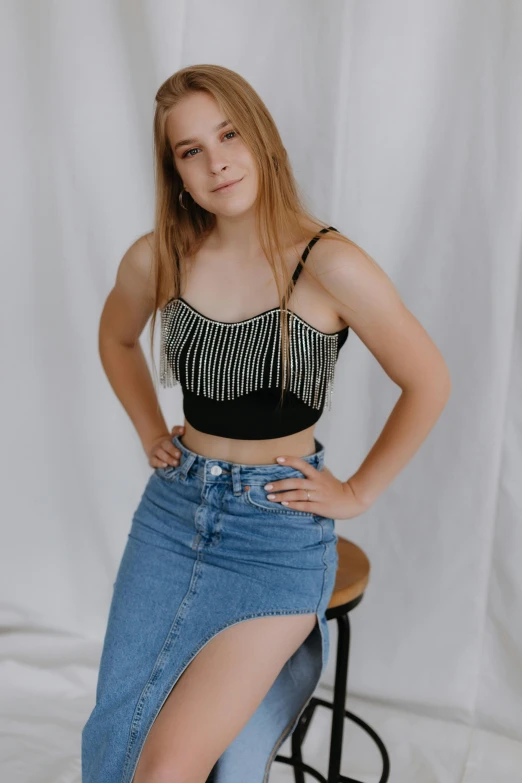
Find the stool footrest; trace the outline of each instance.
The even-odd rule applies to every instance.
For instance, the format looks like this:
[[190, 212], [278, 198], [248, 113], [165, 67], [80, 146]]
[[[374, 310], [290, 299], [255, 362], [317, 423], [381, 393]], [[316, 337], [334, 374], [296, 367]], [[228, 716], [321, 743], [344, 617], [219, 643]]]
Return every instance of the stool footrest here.
[[[328, 783], [327, 779], [323, 775], [313, 768], [305, 763], [298, 760], [292, 757], [288, 757], [277, 755], [273, 761], [277, 761], [288, 764], [295, 768], [307, 773], [322, 783]], [[365, 782], [340, 774], [338, 778], [338, 783], [363, 783]]]
[[327, 779], [315, 769], [300, 760], [293, 757], [285, 757], [287, 756], [276, 755], [273, 761], [277, 761], [288, 764], [297, 769], [310, 775], [321, 783], [328, 783]]
[[[379, 735], [362, 719], [345, 708], [344, 715], [363, 729], [374, 741], [380, 751], [383, 768], [379, 783], [386, 783], [389, 777], [390, 765], [387, 751]], [[316, 707], [321, 706], [333, 709], [333, 703], [317, 697], [312, 697], [295, 730], [299, 735], [299, 743], [300, 747], [304, 740]], [[288, 764], [311, 775], [323, 783], [334, 783], [329, 781], [316, 770], [298, 759], [295, 755], [288, 757], [276, 755], [274, 760]], [[335, 783], [363, 783], [359, 780], [339, 774], [338, 779]]]

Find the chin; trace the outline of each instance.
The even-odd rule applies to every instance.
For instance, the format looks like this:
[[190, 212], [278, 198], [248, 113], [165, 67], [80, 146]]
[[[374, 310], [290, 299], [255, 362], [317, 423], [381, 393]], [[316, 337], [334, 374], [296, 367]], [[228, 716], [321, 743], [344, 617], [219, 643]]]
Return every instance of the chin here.
[[249, 213], [255, 204], [250, 204], [232, 205], [227, 209], [223, 209], [215, 214], [221, 214], [225, 216], [240, 216], [244, 214]]

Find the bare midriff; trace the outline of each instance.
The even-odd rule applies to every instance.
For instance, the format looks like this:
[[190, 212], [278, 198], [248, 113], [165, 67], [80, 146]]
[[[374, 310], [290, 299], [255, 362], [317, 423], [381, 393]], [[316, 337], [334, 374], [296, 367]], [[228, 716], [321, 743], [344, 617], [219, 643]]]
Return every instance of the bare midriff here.
[[315, 425], [299, 432], [294, 434], [278, 438], [259, 440], [244, 440], [221, 437], [201, 432], [193, 428], [185, 418], [184, 423], [185, 431], [180, 439], [182, 444], [188, 449], [207, 458], [227, 461], [242, 464], [263, 465], [276, 464], [276, 458], [280, 456], [289, 456], [302, 457], [314, 454], [316, 450], [314, 436]]

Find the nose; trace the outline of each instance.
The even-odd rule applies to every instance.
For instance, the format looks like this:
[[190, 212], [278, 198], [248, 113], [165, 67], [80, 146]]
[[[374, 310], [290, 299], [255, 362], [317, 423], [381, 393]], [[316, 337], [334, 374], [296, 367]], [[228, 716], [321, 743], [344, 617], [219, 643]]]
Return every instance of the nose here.
[[222, 171], [226, 169], [229, 165], [227, 160], [223, 158], [223, 150], [217, 150], [214, 152], [208, 152], [208, 163], [210, 172], [214, 174], [218, 174]]

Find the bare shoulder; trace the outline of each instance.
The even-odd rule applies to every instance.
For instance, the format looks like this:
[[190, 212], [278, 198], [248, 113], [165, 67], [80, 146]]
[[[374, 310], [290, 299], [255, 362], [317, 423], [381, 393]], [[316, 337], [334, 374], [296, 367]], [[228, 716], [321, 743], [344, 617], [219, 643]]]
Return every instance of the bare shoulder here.
[[349, 325], [374, 356], [391, 379], [403, 388], [429, 383], [432, 388], [448, 388], [448, 371], [440, 352], [428, 333], [403, 302], [392, 280], [373, 258], [354, 242], [346, 242], [337, 238], [323, 242], [320, 252], [315, 253], [313, 274], [331, 297], [332, 305], [340, 317]]
[[153, 232], [141, 236], [133, 242], [123, 255], [117, 273], [117, 282], [141, 288], [146, 287], [152, 282], [152, 242]]
[[321, 239], [314, 248], [306, 265], [312, 274], [332, 297], [332, 304], [337, 303], [334, 307], [339, 315], [352, 327], [356, 327], [356, 313], [364, 314], [365, 308], [372, 300], [377, 306], [379, 298], [398, 296], [392, 281], [380, 266], [364, 250], [351, 240], [347, 241], [330, 232], [325, 239]]
[[141, 236], [133, 242], [125, 252], [118, 266], [115, 283], [106, 300], [102, 313], [100, 327], [107, 335], [125, 344], [134, 345], [153, 311], [155, 298], [153, 272], [152, 232]]
[[312, 267], [315, 275], [319, 277], [324, 277], [329, 275], [354, 273], [365, 268], [377, 270], [385, 274], [379, 265], [360, 247], [352, 240], [338, 237], [334, 232], [330, 232], [319, 240], [310, 256], [310, 263], [307, 261], [307, 266]]

